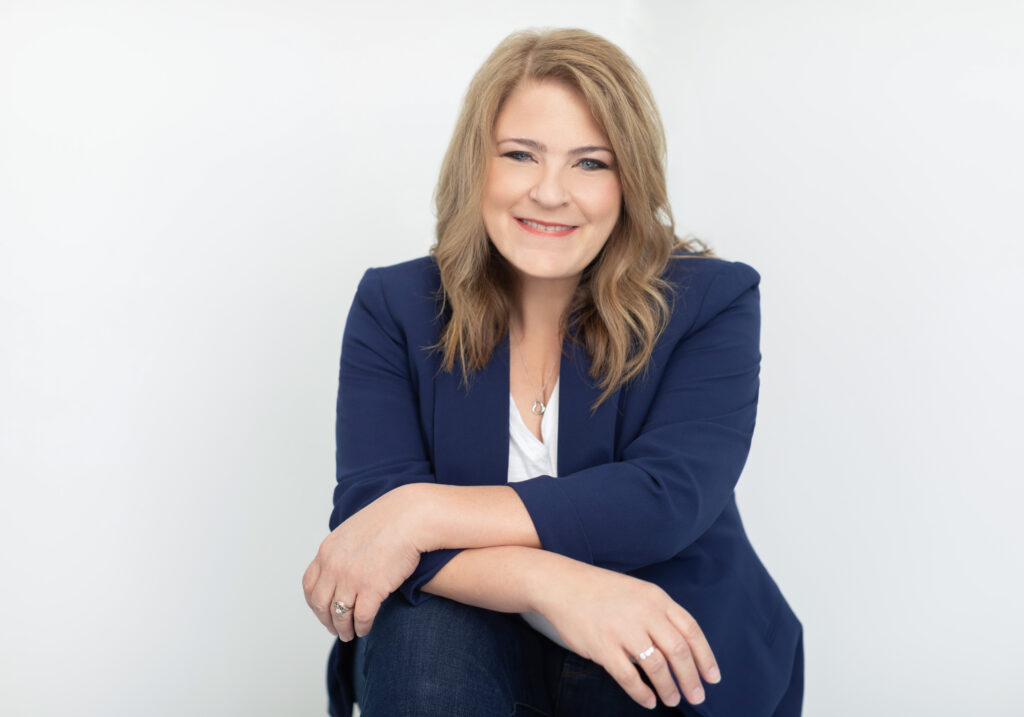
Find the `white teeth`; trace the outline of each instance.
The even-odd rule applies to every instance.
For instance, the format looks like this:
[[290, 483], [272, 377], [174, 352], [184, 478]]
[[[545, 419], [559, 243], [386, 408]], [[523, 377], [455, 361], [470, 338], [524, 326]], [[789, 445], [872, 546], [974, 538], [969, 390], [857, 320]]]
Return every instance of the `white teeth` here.
[[542, 225], [532, 221], [524, 219], [520, 219], [520, 221], [528, 226], [545, 231], [565, 231], [574, 228], [573, 226], [560, 225], [554, 226]]

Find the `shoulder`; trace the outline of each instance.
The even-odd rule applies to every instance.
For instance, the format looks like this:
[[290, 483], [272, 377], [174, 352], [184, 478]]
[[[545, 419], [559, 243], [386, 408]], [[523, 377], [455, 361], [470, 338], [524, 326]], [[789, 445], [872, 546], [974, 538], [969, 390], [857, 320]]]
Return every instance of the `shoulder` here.
[[427, 290], [433, 293], [440, 285], [440, 276], [438, 267], [433, 257], [425, 256], [395, 264], [367, 269], [363, 278], [363, 282], [371, 281], [378, 283], [387, 293], [407, 291]]
[[741, 304], [755, 308], [759, 307], [759, 286], [761, 277], [758, 271], [746, 263], [714, 257], [705, 257], [691, 253], [677, 252], [670, 259], [663, 278], [670, 285], [672, 310], [670, 325], [676, 331], [688, 333], [700, 328], [713, 318], [731, 307]]
[[386, 266], [370, 268], [366, 271], [378, 274], [384, 282], [405, 281], [412, 279], [439, 276], [437, 264], [432, 256], [423, 256], [417, 258]]
[[670, 258], [663, 277], [676, 289], [685, 291], [688, 286], [699, 287], [721, 282], [745, 288], [758, 285], [761, 276], [751, 265], [738, 261], [733, 261], [717, 257], [707, 257], [687, 252], [676, 252]]
[[435, 260], [430, 255], [395, 264], [367, 269], [359, 283], [355, 301], [369, 302], [383, 308], [397, 318], [415, 318], [435, 314], [439, 308], [437, 304], [440, 285], [440, 273]]
[[400, 337], [420, 343], [432, 343], [436, 338], [431, 334], [436, 331], [435, 323], [439, 317], [441, 306], [439, 294], [440, 282], [440, 272], [432, 256], [425, 256], [391, 265], [368, 268], [360, 280], [352, 304], [352, 310], [364, 314], [394, 338]]

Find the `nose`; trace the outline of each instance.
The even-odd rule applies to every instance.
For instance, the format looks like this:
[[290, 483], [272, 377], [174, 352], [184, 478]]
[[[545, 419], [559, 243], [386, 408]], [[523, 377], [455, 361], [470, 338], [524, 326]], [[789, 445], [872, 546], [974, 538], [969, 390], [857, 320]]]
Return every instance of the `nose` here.
[[569, 194], [561, 176], [559, 169], [555, 167], [549, 167], [543, 171], [537, 181], [530, 190], [529, 197], [543, 207], [549, 209], [553, 209], [563, 206], [568, 202]]

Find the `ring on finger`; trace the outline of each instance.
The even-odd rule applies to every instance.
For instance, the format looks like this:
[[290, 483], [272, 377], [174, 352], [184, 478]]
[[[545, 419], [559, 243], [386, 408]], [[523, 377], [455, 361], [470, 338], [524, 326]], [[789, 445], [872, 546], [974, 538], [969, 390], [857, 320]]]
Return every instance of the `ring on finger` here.
[[647, 648], [638, 654], [638, 659], [642, 661], [645, 660], [653, 654], [656, 648], [652, 645]]
[[334, 601], [332, 605], [333, 610], [336, 615], [343, 615], [351, 610], [353, 608], [348, 607], [344, 602]]

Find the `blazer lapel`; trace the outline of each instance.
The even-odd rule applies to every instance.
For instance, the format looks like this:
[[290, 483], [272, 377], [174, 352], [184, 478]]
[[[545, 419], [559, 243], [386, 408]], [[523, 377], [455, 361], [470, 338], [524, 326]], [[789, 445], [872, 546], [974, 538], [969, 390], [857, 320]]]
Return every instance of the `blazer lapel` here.
[[457, 485], [497, 485], [507, 483], [509, 444], [509, 341], [507, 333], [495, 349], [489, 364], [472, 377], [468, 392], [462, 381], [462, 373], [458, 367], [450, 373], [440, 372], [435, 379], [434, 436], [434, 469], [438, 482]]
[[615, 433], [617, 424], [620, 390], [615, 391], [592, 415], [591, 406], [602, 393], [589, 376], [590, 361], [583, 346], [567, 339], [561, 362], [560, 377], [558, 447], [558, 476], [565, 476], [592, 466], [613, 461], [615, 457]]
[[[435, 377], [434, 436], [433, 468], [438, 482], [456, 485], [499, 485], [507, 483], [509, 450], [509, 341], [507, 333], [496, 348], [489, 365], [473, 376], [468, 392], [461, 382], [461, 371], [441, 372]], [[559, 392], [558, 475], [562, 476], [614, 460], [620, 390], [616, 391], [591, 415], [591, 407], [601, 392], [589, 376], [590, 361], [581, 345], [567, 339], [560, 366]]]

